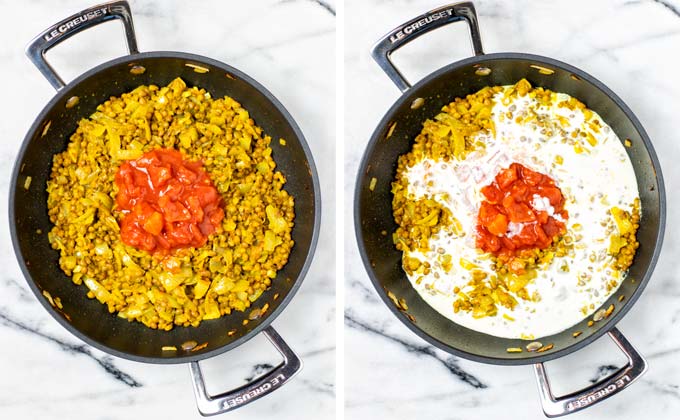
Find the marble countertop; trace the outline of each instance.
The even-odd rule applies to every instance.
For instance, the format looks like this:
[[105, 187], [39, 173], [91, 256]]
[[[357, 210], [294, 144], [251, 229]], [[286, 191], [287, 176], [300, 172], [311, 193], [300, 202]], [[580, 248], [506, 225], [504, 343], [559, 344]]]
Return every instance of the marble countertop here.
[[[680, 217], [674, 209], [680, 207], [680, 140], [677, 129], [680, 91], [677, 74], [680, 63], [680, 2], [667, 0], [645, 1], [523, 1], [475, 0], [486, 52], [518, 51], [554, 57], [583, 69], [605, 83], [629, 105], [645, 127], [654, 144], [664, 172], [669, 210], [664, 248], [653, 277], [643, 295], [618, 327], [647, 359], [651, 369], [626, 391], [569, 418], [578, 419], [675, 419], [680, 408], [680, 283], [676, 282], [680, 272], [672, 260], [680, 247], [677, 233], [680, 228]], [[356, 420], [383, 418], [400, 419], [543, 419], [532, 367], [501, 367], [466, 361], [439, 350], [414, 335], [391, 314], [374, 290], [360, 260], [353, 231], [352, 200], [357, 167], [371, 133], [391, 104], [398, 98], [400, 93], [370, 57], [370, 46], [388, 30], [428, 10], [445, 4], [442, 0], [409, 1], [347, 0], [345, 35], [345, 208], [346, 266], [345, 359], [345, 375], [346, 417]], [[394, 55], [395, 61], [412, 83], [442, 66], [471, 54], [466, 25], [453, 25], [428, 34]], [[571, 356], [546, 364], [558, 395], [596, 381], [626, 361], [609, 339], [604, 338]]]
[[[278, 391], [227, 416], [231, 419], [262, 418], [275, 412], [278, 419], [333, 419], [335, 410], [335, 310], [334, 239], [335, 85], [335, 1], [263, 0], [255, 2], [131, 0], [140, 51], [171, 50], [191, 52], [229, 63], [265, 85], [287, 108], [303, 130], [317, 163], [324, 200], [321, 235], [313, 264], [294, 300], [272, 325], [305, 362], [301, 373]], [[4, 22], [0, 31], [4, 101], [0, 102], [0, 202], [0, 266], [4, 267], [0, 279], [0, 419], [198, 419], [187, 365], [150, 365], [114, 358], [84, 344], [53, 320], [30, 292], [17, 265], [9, 236], [7, 216], [8, 183], [15, 156], [30, 124], [55, 92], [25, 56], [24, 45], [44, 28], [71, 14], [96, 4], [96, 0], [72, 0], [56, 2], [43, 0], [15, 1], [1, 0]], [[48, 58], [66, 81], [95, 65], [125, 53], [120, 24], [105, 24], [74, 37], [48, 54]], [[202, 363], [209, 391], [215, 394], [240, 384], [281, 361], [264, 337], [258, 336], [239, 348]]]

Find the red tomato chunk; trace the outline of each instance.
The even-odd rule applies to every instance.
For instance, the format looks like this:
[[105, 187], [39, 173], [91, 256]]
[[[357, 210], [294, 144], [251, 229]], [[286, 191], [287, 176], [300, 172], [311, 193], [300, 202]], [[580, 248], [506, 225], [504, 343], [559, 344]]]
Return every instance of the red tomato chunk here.
[[120, 223], [122, 241], [128, 245], [151, 252], [166, 253], [180, 248], [199, 247], [205, 244], [208, 236], [216, 230], [224, 216], [220, 196], [200, 162], [185, 161], [181, 153], [173, 149], [157, 149], [145, 154], [137, 160], [125, 162], [120, 167], [115, 177], [115, 182], [118, 188], [116, 202], [118, 209], [124, 216]]
[[554, 238], [566, 232], [565, 222], [568, 218], [568, 213], [564, 208], [564, 198], [561, 191], [550, 177], [530, 169], [518, 163], [512, 163], [509, 168], [500, 171], [491, 184], [483, 187], [481, 191], [485, 199], [481, 204], [478, 212], [476, 245], [483, 250], [501, 256], [513, 257], [528, 249], [544, 249], [550, 246]]

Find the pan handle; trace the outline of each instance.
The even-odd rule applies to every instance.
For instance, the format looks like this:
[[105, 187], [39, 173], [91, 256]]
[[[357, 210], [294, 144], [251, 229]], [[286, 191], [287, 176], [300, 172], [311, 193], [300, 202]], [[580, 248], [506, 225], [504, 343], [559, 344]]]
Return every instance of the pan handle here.
[[190, 366], [195, 396], [200, 414], [204, 416], [210, 416], [230, 411], [254, 401], [276, 390], [298, 373], [302, 367], [302, 363], [299, 358], [272, 327], [268, 326], [263, 333], [280, 353], [284, 361], [265, 375], [254, 380], [249, 383], [238, 388], [218, 395], [208, 395], [206, 388], [204, 378], [198, 362], [192, 362]]
[[63, 89], [65, 83], [48, 62], [45, 57], [46, 52], [55, 46], [81, 31], [113, 19], [120, 19], [124, 27], [129, 54], [136, 54], [138, 51], [130, 7], [127, 1], [115, 1], [91, 7], [69, 17], [46, 29], [32, 40], [26, 48], [25, 53], [49, 82], [57, 90]]
[[588, 387], [561, 397], [555, 397], [552, 393], [545, 368], [542, 362], [534, 365], [543, 411], [547, 417], [557, 417], [577, 412], [616, 394], [630, 385], [647, 370], [647, 363], [618, 329], [614, 328], [607, 333], [628, 359], [628, 363], [623, 367], [608, 377]]
[[402, 92], [408, 90], [411, 86], [391, 60], [391, 54], [401, 47], [430, 31], [454, 22], [465, 20], [469, 26], [473, 50], [475, 55], [484, 55], [476, 11], [472, 2], [461, 2], [447, 5], [427, 12], [395, 28], [379, 40], [372, 49], [372, 56], [377, 63]]

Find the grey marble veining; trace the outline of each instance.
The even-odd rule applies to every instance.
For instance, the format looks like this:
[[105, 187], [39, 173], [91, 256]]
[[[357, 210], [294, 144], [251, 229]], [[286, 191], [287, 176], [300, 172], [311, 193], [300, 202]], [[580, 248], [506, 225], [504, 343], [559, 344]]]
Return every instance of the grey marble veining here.
[[[285, 105], [301, 127], [313, 152], [320, 177], [323, 202], [322, 230], [316, 257], [298, 294], [273, 325], [305, 363], [301, 373], [278, 391], [229, 415], [233, 419], [260, 418], [276, 413], [276, 418], [296, 420], [334, 417], [335, 310], [334, 241], [334, 158], [335, 154], [334, 77], [335, 1], [318, 0], [264, 0], [253, 2], [131, 0], [131, 5], [140, 51], [171, 50], [192, 52], [227, 62], [262, 83]], [[23, 54], [24, 46], [41, 30], [67, 16], [97, 3], [85, 0], [52, 1], [34, 0], [20, 2], [1, 0], [0, 7], [6, 22], [0, 30], [3, 40], [0, 49], [3, 100], [0, 104], [0, 202], [0, 238], [0, 341], [0, 419], [198, 419], [187, 365], [156, 366], [117, 359], [84, 344], [57, 324], [40, 305], [26, 285], [16, 262], [9, 237], [7, 214], [8, 182], [16, 154], [30, 123], [55, 92]], [[74, 37], [47, 54], [49, 60], [66, 81], [106, 60], [125, 53], [120, 24], [105, 24]], [[215, 394], [243, 383], [281, 362], [278, 355], [265, 338], [258, 336], [239, 348], [202, 363], [209, 391]], [[301, 396], [310, 403], [301, 405]]]
[[[677, 208], [680, 204], [680, 135], [677, 127], [680, 110], [680, 85], [676, 82], [680, 55], [680, 2], [668, 0], [614, 1], [521, 1], [475, 0], [486, 52], [515, 51], [546, 55], [579, 67], [605, 83], [629, 105], [641, 121], [653, 141], [664, 172], [669, 209], [664, 247], [653, 277], [642, 296], [618, 327], [647, 359], [651, 370], [626, 391], [569, 419], [675, 419], [680, 406], [680, 295], [679, 270], [673, 260], [679, 249]], [[345, 366], [346, 417], [358, 420], [381, 418], [405, 419], [420, 418], [445, 419], [543, 419], [532, 367], [503, 367], [480, 364], [452, 356], [429, 345], [408, 330], [391, 313], [375, 293], [358, 254], [353, 228], [352, 199], [359, 160], [375, 126], [400, 93], [369, 56], [372, 44], [393, 27], [428, 10], [446, 4], [442, 0], [346, 1], [345, 74], [345, 248], [345, 349], [348, 362]], [[422, 37], [393, 55], [395, 62], [412, 83], [448, 63], [470, 55], [467, 28], [462, 24], [440, 29]], [[546, 365], [558, 396], [598, 380], [626, 361], [607, 337], [576, 353]]]

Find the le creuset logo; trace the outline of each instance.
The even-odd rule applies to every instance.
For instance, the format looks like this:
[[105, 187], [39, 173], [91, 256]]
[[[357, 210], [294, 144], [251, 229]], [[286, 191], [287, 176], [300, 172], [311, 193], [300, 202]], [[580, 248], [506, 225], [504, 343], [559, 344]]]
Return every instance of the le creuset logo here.
[[585, 396], [574, 401], [569, 402], [566, 407], [568, 411], [571, 411], [588, 406], [601, 399], [605, 397], [616, 390], [625, 386], [630, 382], [630, 378], [628, 375], [624, 375], [624, 376], [606, 387]]
[[273, 378], [269, 381], [237, 397], [223, 401], [223, 408], [229, 407], [232, 408], [241, 405], [267, 391], [283, 383], [286, 377], [282, 374], [279, 374]]
[[60, 25], [48, 33], [44, 35], [44, 40], [49, 41], [58, 37], [70, 29], [77, 26], [82, 23], [94, 18], [107, 14], [108, 10], [106, 8], [102, 8], [87, 13], [83, 15], [77, 17], [67, 22]]
[[403, 28], [390, 36], [390, 40], [393, 44], [404, 38], [408, 35], [429, 24], [440, 19], [450, 17], [453, 13], [453, 9], [448, 9], [432, 14], [409, 25]]

